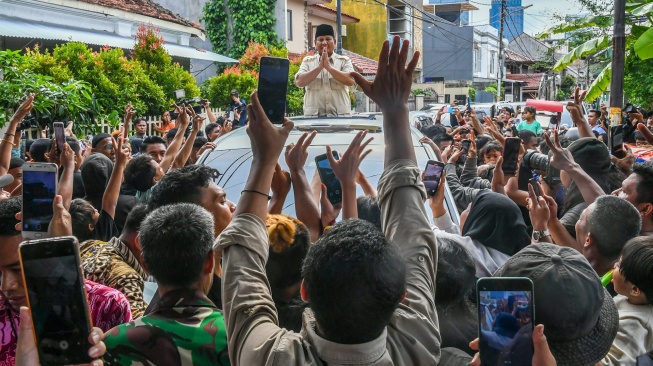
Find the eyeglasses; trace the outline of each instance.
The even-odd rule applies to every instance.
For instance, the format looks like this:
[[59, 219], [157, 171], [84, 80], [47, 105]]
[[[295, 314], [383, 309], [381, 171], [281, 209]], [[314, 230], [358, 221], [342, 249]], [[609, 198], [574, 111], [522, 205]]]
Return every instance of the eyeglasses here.
[[113, 151], [114, 149], [113, 145], [111, 144], [106, 144], [103, 148], [104, 150]]

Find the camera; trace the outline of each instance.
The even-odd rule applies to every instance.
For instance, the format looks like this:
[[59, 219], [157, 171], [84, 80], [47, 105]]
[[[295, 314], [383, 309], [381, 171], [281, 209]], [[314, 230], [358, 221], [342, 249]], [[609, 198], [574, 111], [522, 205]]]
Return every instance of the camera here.
[[[179, 106], [184, 105], [187, 107], [191, 107], [197, 115], [198, 114], [202, 113], [202, 108], [204, 104], [204, 100], [198, 97], [187, 99], [179, 99], [176, 104]], [[179, 116], [175, 109], [169, 110], [171, 120], [176, 120]], [[174, 105], [170, 107], [174, 108]]]
[[29, 114], [26, 118], [23, 119], [17, 127], [18, 130], [24, 130], [32, 128], [37, 128], [39, 127], [38, 123], [33, 115]]
[[540, 171], [545, 173], [543, 178], [546, 183], [553, 189], [556, 185], [560, 183], [560, 171], [554, 168], [550, 163], [549, 156], [538, 152], [535, 150], [528, 150], [525, 154], [523, 158], [523, 166], [530, 170]]

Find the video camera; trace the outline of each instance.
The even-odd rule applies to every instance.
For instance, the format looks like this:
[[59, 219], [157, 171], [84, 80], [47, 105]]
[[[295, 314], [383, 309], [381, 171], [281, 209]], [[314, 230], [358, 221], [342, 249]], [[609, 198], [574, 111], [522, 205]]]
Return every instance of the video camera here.
[[32, 128], [39, 128], [39, 124], [35, 116], [30, 113], [23, 119], [17, 127], [17, 130], [24, 130]]
[[[177, 101], [177, 105], [180, 106], [183, 104], [187, 106], [192, 108], [196, 114], [202, 113], [202, 109], [205, 105], [207, 101], [206, 99], [201, 99], [199, 96], [194, 98], [186, 99], [180, 99]], [[178, 114], [174, 108], [174, 106], [172, 106], [173, 109], [169, 111], [172, 120], [176, 120], [178, 118]]]
[[525, 154], [523, 158], [523, 163], [525, 167], [531, 170], [542, 172], [544, 173], [543, 179], [552, 190], [556, 185], [560, 183], [560, 171], [552, 166], [551, 166], [550, 162], [550, 158], [548, 155], [540, 153], [535, 150], [528, 150]]

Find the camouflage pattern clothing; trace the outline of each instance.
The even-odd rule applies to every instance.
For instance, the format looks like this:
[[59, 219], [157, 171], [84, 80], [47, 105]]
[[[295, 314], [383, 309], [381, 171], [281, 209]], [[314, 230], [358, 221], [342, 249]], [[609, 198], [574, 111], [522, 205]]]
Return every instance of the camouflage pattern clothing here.
[[105, 340], [107, 351], [103, 360], [106, 365], [229, 365], [224, 317], [218, 308], [199, 290], [184, 289], [171, 291], [163, 295], [152, 312], [130, 323], [117, 326], [109, 331]]

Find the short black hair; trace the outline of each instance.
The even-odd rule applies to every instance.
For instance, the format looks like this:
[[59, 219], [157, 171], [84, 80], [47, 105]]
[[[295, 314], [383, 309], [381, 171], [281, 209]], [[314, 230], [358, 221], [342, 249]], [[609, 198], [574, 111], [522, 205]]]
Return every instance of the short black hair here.
[[595, 113], [599, 118], [601, 116], [601, 112], [598, 110], [594, 109], [590, 109], [588, 112], [588, 116], [590, 112], [591, 113]]
[[73, 199], [70, 204], [69, 212], [71, 216], [73, 234], [78, 240], [81, 243], [92, 238], [93, 231], [89, 229], [89, 225], [94, 225], [93, 215], [95, 210], [92, 204], [82, 199]]
[[594, 203], [594, 209], [587, 215], [587, 227], [588, 231], [596, 241], [597, 249], [600, 255], [607, 260], [616, 260], [621, 252], [626, 242], [631, 239], [639, 235], [641, 229], [642, 221], [639, 211], [629, 202], [616, 196], [607, 195], [598, 197]]
[[494, 141], [486, 143], [480, 150], [478, 154], [480, 158], [484, 158], [487, 153], [493, 151], [498, 151], [503, 154], [503, 146], [497, 142], [495, 141]]
[[140, 192], [145, 192], [153, 186], [153, 179], [156, 174], [156, 169], [152, 164], [153, 158], [147, 154], [140, 154], [131, 159], [131, 160], [126, 166], [124, 172], [124, 181]]
[[519, 130], [518, 136], [521, 140], [521, 141], [525, 143], [529, 141], [529, 140], [533, 138], [537, 138], [536, 134], [533, 132], [529, 130], [524, 129], [520, 131]]
[[206, 125], [205, 130], [205, 135], [207, 136], [216, 128], [220, 127], [221, 126], [217, 123], [210, 123]]
[[15, 218], [16, 214], [22, 210], [22, 196], [16, 196], [0, 201], [0, 236], [16, 236], [22, 233], [14, 228], [20, 221]]
[[169, 130], [168, 130], [166, 134], [165, 139], [169, 142], [171, 142], [175, 137], [178, 131], [178, 128], [173, 128]]
[[147, 125], [147, 123], [146, 119], [145, 119], [141, 117], [138, 118], [137, 117], [133, 123], [134, 126], [140, 123], [141, 122], [145, 122]]
[[451, 239], [445, 238], [439, 238], [438, 243], [438, 263], [436, 277], [436, 291], [434, 300], [436, 306], [446, 306], [450, 304], [463, 302], [471, 293], [475, 287], [475, 267], [473, 258], [463, 245]]
[[167, 149], [168, 145], [166, 141], [167, 140], [165, 140], [159, 136], [147, 136], [143, 141], [140, 147], [140, 153], [144, 153], [147, 151], [147, 147], [152, 144], [162, 144], [166, 146]]
[[217, 170], [203, 165], [190, 165], [172, 171], [166, 174], [157, 184], [152, 191], [149, 202], [150, 209], [152, 210], [162, 206], [177, 203], [191, 203], [200, 204], [201, 200], [201, 193], [200, 188], [208, 186], [219, 174]]
[[493, 140], [490, 136], [483, 134], [479, 134], [481, 135], [477, 135], [475, 141], [477, 149], [478, 150], [482, 149], [488, 142], [493, 141]]
[[123, 227], [122, 233], [135, 233], [139, 232], [142, 223], [146, 216], [150, 212], [146, 204], [140, 203], [134, 206], [129, 213], [126, 218], [125, 223]]
[[309, 304], [326, 339], [333, 342], [347, 344], [358, 344], [368, 342], [378, 337], [388, 324], [402, 297], [406, 290], [406, 269], [398, 246], [387, 239], [384, 234], [370, 223], [359, 219], [349, 219], [336, 224], [330, 229], [311, 247], [303, 265], [302, 272], [309, 297]]
[[450, 135], [445, 133], [446, 134], [439, 134], [434, 136], [432, 140], [438, 145], [443, 142], [446, 141], [452, 141], [454, 140], [453, 136]]
[[644, 163], [635, 163], [632, 168], [632, 173], [637, 175], [641, 178], [636, 188], [637, 192], [637, 203], [649, 203], [653, 204], [653, 161], [648, 161]]
[[[185, 287], [193, 284], [200, 280], [204, 264], [212, 248], [214, 237], [214, 225], [213, 216], [206, 210], [198, 205], [185, 203], [179, 203], [160, 207], [150, 213], [142, 223], [139, 233], [139, 240], [142, 250], [143, 259], [148, 269], [157, 282], [166, 286]], [[178, 225], [181, 221], [184, 225]]]
[[433, 140], [436, 135], [442, 134], [446, 134], [446, 129], [444, 126], [440, 125], [433, 125], [426, 127], [423, 131], [424, 135], [425, 135], [432, 140]]
[[34, 162], [47, 162], [45, 155], [49, 150], [50, 143], [50, 139], [44, 138], [34, 140], [34, 141], [30, 146], [29, 150], [30, 156]]
[[649, 304], [653, 304], [653, 281], [650, 280], [653, 278], [653, 237], [647, 236], [639, 236], [628, 241], [625, 245], [621, 254], [621, 262], [619, 270], [627, 280], [640, 289], [644, 294]]
[[358, 218], [366, 221], [371, 223], [380, 230], [382, 230], [381, 223], [381, 213], [378, 198], [377, 196], [365, 195], [357, 197], [357, 202]]
[[[79, 153], [81, 149], [78, 141], [75, 137], [69, 136], [65, 136], [65, 140], [75, 155]], [[52, 148], [53, 144], [55, 140], [54, 138], [53, 138], [49, 140], [48, 146], [48, 150], [49, 152]]]
[[207, 142], [208, 144], [208, 139], [205, 137], [201, 136], [197, 136], [193, 144], [193, 149], [197, 149], [198, 150], [202, 148]]

